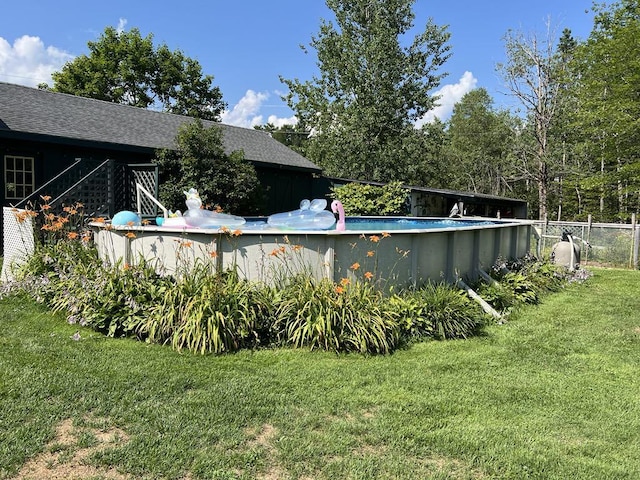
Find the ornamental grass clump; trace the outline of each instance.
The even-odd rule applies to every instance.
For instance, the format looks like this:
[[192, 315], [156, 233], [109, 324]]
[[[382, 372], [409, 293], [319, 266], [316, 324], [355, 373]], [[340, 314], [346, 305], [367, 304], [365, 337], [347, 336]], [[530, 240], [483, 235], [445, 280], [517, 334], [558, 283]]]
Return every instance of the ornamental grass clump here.
[[152, 342], [171, 344], [177, 350], [187, 350], [199, 353], [222, 353], [267, 344], [269, 340], [269, 325], [265, 325], [271, 310], [270, 296], [257, 285], [242, 279], [233, 270], [212, 276], [208, 265], [196, 262], [189, 275], [182, 276], [171, 287], [164, 290], [160, 300], [149, 307], [140, 330]]
[[422, 340], [432, 338], [441, 340], [467, 338], [478, 333], [486, 323], [486, 319], [482, 309], [467, 296], [465, 292], [443, 283], [429, 283], [419, 288], [406, 292], [402, 295], [396, 295], [390, 301], [402, 315], [404, 335], [411, 340]]
[[297, 347], [305, 347], [337, 352], [386, 353], [392, 352], [398, 344], [400, 334], [396, 313], [388, 307], [381, 293], [367, 282], [343, 280], [338, 284], [328, 280], [316, 280], [306, 277], [299, 277], [283, 290], [275, 312], [275, 328], [280, 343]]

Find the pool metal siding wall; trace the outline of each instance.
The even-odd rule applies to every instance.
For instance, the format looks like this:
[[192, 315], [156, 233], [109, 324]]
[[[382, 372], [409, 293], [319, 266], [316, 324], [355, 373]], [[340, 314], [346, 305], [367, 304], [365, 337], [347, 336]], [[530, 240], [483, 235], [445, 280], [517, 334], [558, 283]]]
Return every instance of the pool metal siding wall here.
[[529, 252], [530, 222], [506, 222], [488, 226], [468, 227], [451, 230], [429, 230], [392, 232], [388, 238], [376, 233], [347, 232], [246, 232], [237, 236], [195, 229], [171, 231], [154, 227], [96, 228], [95, 237], [100, 257], [112, 263], [121, 262], [136, 264], [143, 258], [165, 274], [182, 270], [186, 271], [196, 262], [209, 262], [219, 271], [236, 267], [242, 276], [251, 280], [274, 282], [280, 277], [303, 272], [318, 278], [328, 278], [338, 281], [344, 278], [360, 278], [369, 270], [378, 279], [390, 280], [396, 285], [419, 284], [430, 280], [452, 282], [459, 278], [470, 280], [477, 278], [479, 269], [488, 270], [498, 258], [512, 259], [524, 256]]

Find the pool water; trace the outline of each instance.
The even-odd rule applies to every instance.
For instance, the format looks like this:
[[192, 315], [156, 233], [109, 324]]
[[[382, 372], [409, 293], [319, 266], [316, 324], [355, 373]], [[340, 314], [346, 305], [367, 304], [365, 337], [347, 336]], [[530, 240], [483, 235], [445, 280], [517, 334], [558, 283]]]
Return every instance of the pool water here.
[[374, 219], [368, 218], [348, 218], [346, 221], [346, 230], [377, 230], [382, 231], [405, 230], [420, 229], [418, 230], [431, 229], [454, 228], [489, 225], [495, 224], [495, 222], [483, 220], [468, 220], [446, 219], [391, 218], [387, 219], [379, 218]]
[[[497, 223], [489, 220], [459, 219], [414, 218], [400, 217], [390, 217], [386, 218], [380, 217], [371, 218], [355, 217], [346, 218], [346, 231], [374, 231], [381, 232], [405, 230], [420, 230], [443, 229], [494, 225]], [[242, 226], [242, 230], [263, 230], [269, 228], [265, 219], [250, 219]], [[335, 226], [327, 230], [328, 231], [335, 230]]]

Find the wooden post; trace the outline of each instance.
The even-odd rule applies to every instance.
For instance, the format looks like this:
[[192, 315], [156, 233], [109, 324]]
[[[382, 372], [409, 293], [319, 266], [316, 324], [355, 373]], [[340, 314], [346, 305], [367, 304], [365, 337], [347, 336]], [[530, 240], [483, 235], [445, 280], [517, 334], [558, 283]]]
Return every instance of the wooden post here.
[[462, 280], [458, 279], [456, 283], [461, 289], [465, 290], [469, 297], [476, 301], [482, 307], [485, 312], [489, 314], [498, 319], [502, 319], [502, 315], [498, 312], [489, 304], [483, 299]]
[[584, 248], [585, 253], [584, 258], [584, 263], [585, 267], [588, 263], [588, 259], [589, 247], [591, 245], [590, 238], [592, 223], [592, 216], [590, 213], [588, 216], [587, 230], [586, 241], [587, 243], [586, 248]]

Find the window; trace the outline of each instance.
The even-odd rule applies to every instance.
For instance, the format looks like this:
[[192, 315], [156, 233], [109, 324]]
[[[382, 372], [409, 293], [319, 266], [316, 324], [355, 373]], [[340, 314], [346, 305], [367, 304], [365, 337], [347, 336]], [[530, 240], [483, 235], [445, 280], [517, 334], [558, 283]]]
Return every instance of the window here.
[[5, 155], [4, 159], [5, 191], [5, 199], [22, 199], [34, 192], [34, 157], [28, 157]]

